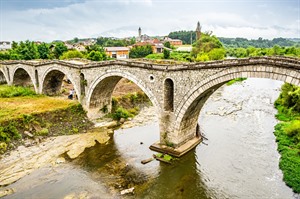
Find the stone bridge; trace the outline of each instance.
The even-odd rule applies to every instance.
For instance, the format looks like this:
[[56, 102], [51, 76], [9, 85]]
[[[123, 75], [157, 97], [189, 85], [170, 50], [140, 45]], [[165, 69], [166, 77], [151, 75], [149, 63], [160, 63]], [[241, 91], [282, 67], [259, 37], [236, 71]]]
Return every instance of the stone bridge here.
[[104, 106], [111, 110], [111, 95], [116, 85], [121, 78], [125, 78], [133, 82], [141, 88], [147, 95], [156, 109], [159, 118], [160, 136], [160, 140], [151, 146], [151, 149], [159, 151], [167, 152], [176, 156], [180, 156], [200, 142], [198, 119], [200, 111], [208, 97], [217, 89], [230, 80], [241, 77], [250, 78], [267, 78], [291, 83], [296, 85], [300, 85], [300, 59], [281, 57], [255, 57], [243, 59], [231, 59], [219, 61], [196, 63], [186, 63], [164, 62], [156, 63], [152, 62], [131, 60], [123, 61], [117, 60], [113, 61], [93, 62], [84, 60], [62, 61], [54, 60], [44, 61], [0, 61], [0, 83], [6, 83], [10, 85], [25, 85], [32, 84], [37, 92], [49, 95], [56, 95], [60, 90], [63, 79], [65, 76], [72, 82], [79, 100], [87, 109], [102, 109]]

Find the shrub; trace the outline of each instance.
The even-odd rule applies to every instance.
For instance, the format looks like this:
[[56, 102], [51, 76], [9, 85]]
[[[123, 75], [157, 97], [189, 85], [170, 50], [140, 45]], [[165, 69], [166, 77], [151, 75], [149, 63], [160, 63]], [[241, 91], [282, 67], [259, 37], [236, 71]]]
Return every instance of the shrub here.
[[2, 98], [6, 98], [22, 96], [31, 96], [38, 95], [35, 92], [35, 91], [28, 87], [14, 86], [2, 85], [0, 88], [0, 97]]
[[119, 107], [115, 112], [111, 114], [111, 116], [114, 120], [118, 120], [118, 121], [122, 118], [126, 119], [133, 116], [132, 114], [131, 114], [125, 109], [121, 107]]

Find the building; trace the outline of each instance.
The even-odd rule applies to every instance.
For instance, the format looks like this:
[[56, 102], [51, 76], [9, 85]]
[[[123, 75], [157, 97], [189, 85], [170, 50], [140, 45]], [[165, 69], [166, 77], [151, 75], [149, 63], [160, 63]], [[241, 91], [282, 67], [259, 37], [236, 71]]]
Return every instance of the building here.
[[129, 57], [129, 48], [127, 47], [106, 47], [104, 48], [106, 53], [110, 58], [123, 59], [128, 59]]
[[199, 40], [201, 37], [201, 28], [200, 23], [198, 20], [196, 31], [196, 40]]
[[7, 41], [0, 41], [0, 50], [8, 50], [12, 48], [12, 46], [11, 42]]
[[182, 45], [182, 40], [178, 39], [173, 39], [166, 36], [165, 38], [164, 36], [164, 44], [166, 42], [170, 42], [170, 44], [174, 46], [178, 46]]
[[162, 53], [164, 48], [164, 46], [161, 42], [159, 43], [155, 43], [152, 41], [148, 41], [150, 42], [137, 42], [137, 43], [133, 45], [133, 47], [138, 46], [143, 46], [150, 45], [152, 48], [153, 53]]

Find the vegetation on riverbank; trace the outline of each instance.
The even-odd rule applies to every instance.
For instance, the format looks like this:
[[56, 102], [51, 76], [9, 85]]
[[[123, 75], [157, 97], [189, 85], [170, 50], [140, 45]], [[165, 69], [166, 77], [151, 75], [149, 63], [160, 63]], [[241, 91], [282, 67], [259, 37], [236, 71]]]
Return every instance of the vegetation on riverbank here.
[[237, 78], [229, 81], [229, 82], [226, 83], [227, 86], [229, 86], [237, 82], [241, 82], [247, 79], [248, 78], [246, 78], [240, 77], [242, 78]]
[[275, 126], [275, 132], [276, 140], [278, 143], [278, 150], [281, 155], [279, 166], [283, 173], [283, 179], [289, 187], [290, 186], [296, 193], [300, 193], [300, 87], [285, 83], [282, 87], [282, 91], [278, 99], [276, 100], [275, 105], [278, 111], [276, 118], [280, 120], [281, 122]]
[[[87, 130], [91, 125], [86, 116], [86, 113], [78, 102], [59, 98], [53, 98], [41, 95], [36, 95], [28, 92], [27, 88], [20, 89], [19, 87], [0, 85], [0, 96], [11, 96], [9, 97], [0, 97], [0, 154], [5, 152], [6, 150], [17, 147], [19, 145], [24, 144], [25, 138], [31, 142], [34, 142], [37, 137], [44, 136], [48, 136], [72, 134]], [[16, 90], [24, 91], [20, 97], [12, 97], [9, 91], [14, 91]]]
[[140, 110], [140, 107], [144, 105], [151, 105], [150, 99], [148, 98], [146, 94], [140, 91], [137, 92], [129, 93], [128, 94], [112, 98], [112, 111], [106, 116], [110, 117], [115, 120], [120, 121], [122, 117], [123, 118], [126, 119], [131, 118], [138, 114]]

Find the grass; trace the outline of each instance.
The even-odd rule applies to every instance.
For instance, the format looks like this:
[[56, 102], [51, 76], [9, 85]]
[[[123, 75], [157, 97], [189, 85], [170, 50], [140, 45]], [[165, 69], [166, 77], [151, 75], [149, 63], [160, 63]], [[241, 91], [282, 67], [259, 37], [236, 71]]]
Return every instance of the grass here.
[[0, 122], [1, 122], [13, 119], [21, 118], [23, 114], [28, 114], [41, 113], [58, 109], [67, 107], [78, 102], [70, 100], [68, 100], [60, 98], [56, 98], [44, 96], [24, 96], [24, 97], [2, 98], [0, 98]]
[[[285, 97], [282, 90], [281, 96], [275, 101], [275, 106], [278, 111], [276, 118], [281, 121], [280, 123], [275, 126], [275, 132], [274, 132], [278, 146], [278, 151], [281, 155], [279, 166], [283, 173], [283, 179], [288, 186], [292, 188], [295, 193], [300, 193], [300, 113], [293, 108], [295, 107], [288, 107], [286, 101], [286, 100], [290, 98]], [[286, 85], [281, 88], [285, 93], [289, 93], [293, 91], [293, 87], [287, 87]]]
[[241, 82], [247, 79], [248, 78], [238, 78], [231, 80], [225, 84], [229, 86], [237, 82]]
[[33, 89], [28, 87], [15, 86], [1, 85], [0, 88], [0, 98], [7, 98], [23, 96], [33, 96], [37, 95]]

